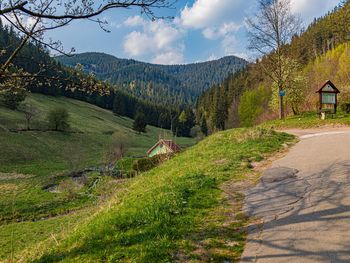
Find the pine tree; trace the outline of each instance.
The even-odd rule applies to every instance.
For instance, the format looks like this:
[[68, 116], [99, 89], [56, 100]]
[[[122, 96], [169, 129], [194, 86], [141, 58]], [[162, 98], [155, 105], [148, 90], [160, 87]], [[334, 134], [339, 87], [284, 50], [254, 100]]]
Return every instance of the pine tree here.
[[147, 125], [145, 116], [143, 112], [139, 111], [136, 112], [133, 125], [133, 130], [137, 131], [138, 133], [145, 132], [146, 132], [146, 127]]
[[125, 98], [123, 98], [117, 94], [116, 93], [113, 103], [113, 111], [116, 115], [120, 116], [124, 116], [126, 115], [126, 111]]
[[188, 108], [190, 109], [183, 110], [179, 116], [178, 119], [178, 131], [177, 135], [180, 136], [186, 137], [190, 137], [191, 130], [195, 124], [195, 116], [192, 109]]
[[201, 122], [200, 129], [201, 127], [201, 131], [206, 137], [208, 134], [208, 129], [207, 122], [205, 116], [203, 116]]

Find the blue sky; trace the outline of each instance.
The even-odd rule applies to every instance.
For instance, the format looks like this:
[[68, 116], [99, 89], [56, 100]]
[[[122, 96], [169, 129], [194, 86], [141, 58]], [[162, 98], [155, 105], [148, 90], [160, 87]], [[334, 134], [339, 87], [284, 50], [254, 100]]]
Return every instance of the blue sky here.
[[[85, 21], [78, 21], [66, 27], [50, 33], [49, 37], [60, 39], [67, 50], [74, 46], [77, 53], [92, 51], [103, 52], [122, 58], [131, 58], [143, 61], [161, 64], [178, 64], [204, 61], [218, 58], [228, 55], [235, 55], [249, 59], [253, 58], [247, 49], [245, 18], [254, 14], [256, 7], [256, 0], [179, 0], [176, 5], [176, 9], [169, 9], [155, 10], [158, 15], [174, 16], [174, 20], [158, 20], [153, 22], [140, 14], [138, 9], [109, 11], [100, 17], [109, 22], [108, 28], [111, 32], [106, 34], [96, 23]], [[336, 6], [341, 0], [291, 0], [292, 10], [302, 18], [305, 26], [315, 18], [323, 15]]]

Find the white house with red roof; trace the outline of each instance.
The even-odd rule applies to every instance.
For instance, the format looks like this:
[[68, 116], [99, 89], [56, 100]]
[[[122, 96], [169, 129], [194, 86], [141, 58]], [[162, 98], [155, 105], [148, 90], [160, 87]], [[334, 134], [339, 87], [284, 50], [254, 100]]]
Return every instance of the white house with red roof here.
[[156, 155], [160, 155], [164, 154], [171, 155], [176, 153], [180, 151], [181, 150], [180, 146], [171, 140], [168, 140], [160, 139], [153, 147], [148, 150], [147, 155], [148, 157], [152, 157]]

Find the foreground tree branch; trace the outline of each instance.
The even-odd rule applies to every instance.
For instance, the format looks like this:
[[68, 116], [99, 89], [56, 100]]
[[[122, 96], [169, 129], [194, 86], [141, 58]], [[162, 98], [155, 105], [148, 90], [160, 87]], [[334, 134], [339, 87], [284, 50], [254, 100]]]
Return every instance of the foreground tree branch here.
[[58, 40], [54, 41], [45, 39], [45, 33], [68, 25], [75, 20], [88, 20], [99, 24], [102, 29], [108, 32], [103, 26], [109, 23], [100, 19], [99, 16], [108, 10], [117, 9], [122, 9], [137, 8], [144, 14], [153, 20], [159, 18], [164, 18], [155, 14], [155, 9], [166, 8], [172, 8], [175, 0], [118, 0], [102, 1], [102, 3], [93, 0], [89, 1], [81, 0], [30, 0], [26, 1], [16, 0], [0, 0], [0, 19], [5, 20], [15, 28], [22, 35], [22, 40], [15, 50], [11, 54], [7, 54], [6, 62], [0, 66], [0, 76], [4, 74], [10, 68], [13, 61], [20, 52], [23, 47], [30, 41], [40, 44], [45, 47], [65, 55], [70, 55], [74, 50], [67, 52], [63, 49], [62, 43]]
[[[20, 12], [29, 16], [40, 18], [60, 20], [63, 19], [74, 19], [72, 20], [92, 18], [99, 15], [106, 11], [111, 9], [122, 8], [129, 8], [136, 7], [141, 8], [143, 12], [152, 16], [152, 17], [156, 17], [152, 9], [157, 8], [172, 7], [174, 2], [175, 1], [161, 0], [135, 0], [115, 1], [111, 1], [104, 5], [100, 5], [96, 10], [94, 7], [94, 1], [89, 2], [85, 1], [80, 1], [77, 5], [72, 1], [65, 1], [64, 6], [66, 6], [65, 11], [61, 13], [44, 12], [36, 11], [39, 6], [43, 4], [42, 1], [39, 5], [35, 3], [38, 1], [31, 1], [31, 3], [28, 1], [24, 1], [16, 5], [12, 5], [12, 2], [9, 0], [3, 2], [0, 6], [0, 15], [8, 14], [14, 12]], [[62, 6], [59, 1], [55, 1], [57, 6]]]

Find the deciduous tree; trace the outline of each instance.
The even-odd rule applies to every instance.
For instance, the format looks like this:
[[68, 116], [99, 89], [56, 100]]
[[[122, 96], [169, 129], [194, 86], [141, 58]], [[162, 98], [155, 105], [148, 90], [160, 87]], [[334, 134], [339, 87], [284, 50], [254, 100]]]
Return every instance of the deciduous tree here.
[[[300, 107], [305, 100], [305, 92], [307, 85], [306, 77], [304, 75], [302, 71], [302, 66], [294, 59], [282, 56], [281, 60], [281, 64], [282, 72], [285, 74], [281, 75], [284, 85], [284, 90], [286, 93], [286, 103], [292, 110], [294, 115], [299, 114]], [[274, 110], [278, 109], [279, 103], [279, 89], [277, 83], [274, 82], [272, 86], [273, 94], [272, 99], [270, 103], [271, 108]]]
[[26, 129], [29, 130], [31, 129], [31, 123], [34, 117], [38, 115], [39, 112], [37, 108], [31, 103], [24, 103], [21, 108], [21, 110], [24, 114], [26, 121]]
[[60, 107], [56, 108], [55, 108], [49, 111], [48, 116], [48, 120], [50, 128], [56, 131], [65, 131], [68, 127], [69, 129], [69, 115], [68, 111], [64, 108]]
[[[290, 0], [272, 0], [268, 1], [264, 0], [259, 0], [259, 10], [255, 17], [248, 19], [249, 31], [249, 40], [250, 38], [249, 48], [257, 52], [263, 56], [262, 62], [258, 64], [261, 65], [266, 75], [268, 75], [277, 87], [279, 92], [284, 90], [285, 86], [284, 79], [286, 74], [283, 70], [283, 56], [286, 56], [286, 52], [284, 46], [290, 42], [293, 36], [299, 33], [301, 23], [297, 16], [292, 14]], [[283, 96], [279, 94], [279, 114], [281, 119], [284, 118], [284, 111]]]

